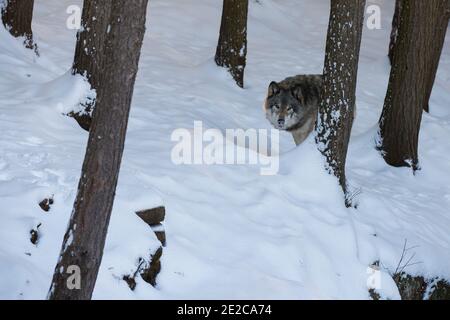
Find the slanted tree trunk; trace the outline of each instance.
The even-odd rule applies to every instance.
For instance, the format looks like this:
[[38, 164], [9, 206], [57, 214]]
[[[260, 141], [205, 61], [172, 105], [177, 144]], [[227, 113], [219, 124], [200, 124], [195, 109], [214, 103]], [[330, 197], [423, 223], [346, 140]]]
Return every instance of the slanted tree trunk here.
[[393, 57], [393, 63], [387, 93], [379, 123], [380, 128], [378, 146], [386, 162], [390, 165], [397, 167], [410, 167], [414, 170], [418, 170], [418, 140], [423, 109], [428, 103], [430, 84], [436, 73], [436, 57], [437, 47], [443, 45], [435, 38], [436, 30], [441, 23], [439, 18], [443, 13], [443, 5], [447, 4], [447, 0], [402, 0], [402, 8], [400, 18], [399, 33]]
[[[105, 59], [104, 50], [106, 35], [113, 1], [109, 0], [84, 0], [82, 16], [82, 29], [77, 33], [77, 38], [74, 61], [72, 70], [73, 74], [80, 74], [86, 77], [90, 83], [93, 90], [98, 90], [102, 72], [102, 67]], [[95, 101], [89, 101], [87, 104], [82, 106], [83, 111], [79, 113], [70, 113], [82, 128], [89, 131], [92, 119], [92, 113]]]
[[27, 48], [35, 50], [37, 54], [37, 45], [33, 43], [32, 23], [34, 0], [6, 0], [6, 4], [2, 8], [2, 21], [4, 25], [10, 32], [14, 37], [25, 37], [25, 41], [24, 43]]
[[[116, 188], [124, 145], [130, 107], [143, 38], [145, 31], [146, 10], [148, 0], [115, 0], [111, 9], [110, 29], [106, 38], [104, 53], [106, 58], [102, 72], [102, 84], [98, 91], [98, 95], [86, 153], [73, 211], [64, 239], [59, 261], [56, 266], [49, 294], [49, 299], [90, 299], [93, 291], [101, 261]], [[72, 289], [66, 285], [71, 275], [68, 271], [70, 266], [78, 266], [81, 276], [81, 289]]]
[[389, 52], [388, 54], [391, 65], [392, 65], [395, 45], [397, 41], [398, 36], [398, 32], [400, 17], [401, 10], [402, 4], [402, 0], [396, 0], [395, 6], [395, 10], [392, 22], [391, 36], [390, 37]]
[[247, 45], [247, 29], [248, 7], [248, 0], [224, 0], [219, 39], [215, 59], [217, 65], [227, 68], [233, 77], [239, 87], [243, 88], [244, 84], [244, 73], [246, 65]]
[[327, 169], [338, 178], [346, 197], [346, 206], [351, 205], [348, 193], [345, 172], [346, 157], [354, 116], [356, 88], [358, 65], [364, 18], [365, 0], [331, 0], [331, 9], [327, 40], [323, 84], [316, 131], [317, 131], [316, 141], [320, 150], [327, 160]]
[[433, 52], [430, 57], [432, 61], [431, 62], [428, 81], [426, 89], [426, 96], [425, 100], [424, 109], [428, 113], [430, 110], [429, 105], [429, 101], [431, 96], [435, 81], [444, 44], [450, 16], [450, 0], [437, 1], [436, 5], [440, 8], [436, 10], [442, 11], [435, 16], [436, 22], [435, 20], [436, 25], [434, 33]]

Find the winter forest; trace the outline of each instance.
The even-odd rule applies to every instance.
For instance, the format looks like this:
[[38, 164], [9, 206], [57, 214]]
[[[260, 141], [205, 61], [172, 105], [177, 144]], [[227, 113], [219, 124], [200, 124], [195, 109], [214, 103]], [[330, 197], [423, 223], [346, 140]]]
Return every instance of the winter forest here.
[[0, 203], [0, 300], [267, 300], [450, 300], [450, 65], [449, 0], [0, 0]]

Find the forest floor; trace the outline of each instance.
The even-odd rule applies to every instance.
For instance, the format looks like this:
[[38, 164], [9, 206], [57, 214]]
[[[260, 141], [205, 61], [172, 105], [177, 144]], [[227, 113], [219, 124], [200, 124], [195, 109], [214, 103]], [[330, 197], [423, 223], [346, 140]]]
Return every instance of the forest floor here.
[[[393, 0], [367, 1], [382, 6], [382, 29], [373, 31], [365, 26], [361, 52], [357, 96], [357, 115], [351, 139], [347, 166], [349, 183], [354, 190], [358, 209], [345, 209], [341, 191], [335, 179], [325, 172], [323, 159], [317, 151], [312, 137], [297, 149], [288, 133], [280, 135], [281, 151], [279, 174], [263, 177], [256, 165], [175, 165], [171, 160], [171, 133], [178, 128], [192, 129], [195, 121], [202, 121], [204, 128], [229, 129], [270, 128], [261, 110], [268, 83], [288, 76], [322, 71], [329, 7], [329, 0], [251, 0], [249, 15], [249, 47], [245, 90], [238, 88], [226, 71], [215, 66], [213, 58], [219, 30], [222, 0], [151, 0], [149, 6], [148, 24], [134, 96], [121, 172], [103, 259], [94, 295], [98, 299], [217, 299], [369, 299], [367, 283], [372, 262], [381, 261], [381, 293], [384, 298], [400, 298], [390, 275], [398, 267], [405, 241], [412, 261], [406, 268], [407, 273], [450, 278], [450, 36], [445, 46], [431, 102], [431, 113], [423, 116], [419, 150], [421, 170], [414, 175], [408, 168], [389, 168], [375, 149], [377, 123], [385, 97], [390, 68], [387, 56]], [[87, 93], [86, 83], [68, 74], [73, 57], [76, 31], [66, 28], [67, 6], [81, 4], [80, 0], [36, 0], [33, 28], [40, 52], [38, 59], [0, 27], [0, 299], [42, 299], [46, 296], [72, 208], [88, 136], [71, 118], [63, 116], [63, 112], [72, 109]], [[146, 257], [157, 248], [158, 242], [151, 230], [133, 212], [163, 204], [168, 212], [164, 224], [167, 236], [157, 288], [152, 287], [139, 278], [135, 292], [130, 290], [121, 277], [136, 270], [139, 257]], [[54, 196], [54, 204], [47, 214], [37, 205], [43, 198]], [[30, 230], [40, 225], [37, 245], [30, 243]]]

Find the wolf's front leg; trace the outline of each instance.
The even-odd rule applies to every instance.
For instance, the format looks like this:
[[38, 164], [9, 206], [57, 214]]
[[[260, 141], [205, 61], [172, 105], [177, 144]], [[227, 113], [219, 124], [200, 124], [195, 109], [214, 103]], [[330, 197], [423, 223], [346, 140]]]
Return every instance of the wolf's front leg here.
[[298, 129], [291, 131], [291, 133], [297, 146], [304, 142], [308, 137], [313, 130], [314, 130], [315, 122], [315, 118], [311, 118], [308, 122]]

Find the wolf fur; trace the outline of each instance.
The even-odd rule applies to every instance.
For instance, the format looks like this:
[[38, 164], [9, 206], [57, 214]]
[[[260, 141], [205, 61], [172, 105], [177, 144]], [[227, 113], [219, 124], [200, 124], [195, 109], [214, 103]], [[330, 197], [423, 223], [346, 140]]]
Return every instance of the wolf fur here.
[[294, 140], [297, 145], [301, 144], [309, 135], [314, 129], [317, 117], [322, 87], [322, 75], [299, 75], [294, 77], [290, 77], [280, 82], [273, 82], [269, 85], [268, 92], [264, 107], [267, 119], [276, 129], [288, 131], [293, 135]]

